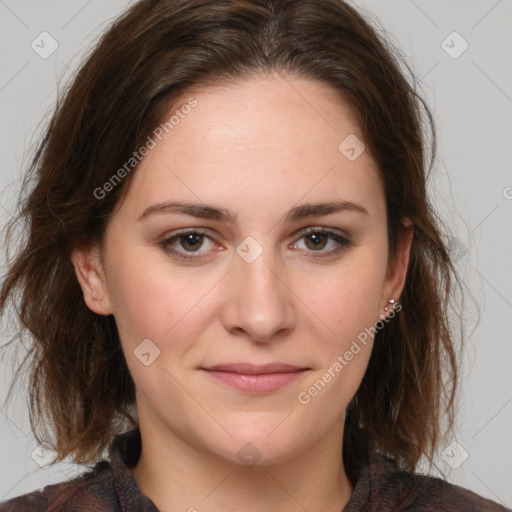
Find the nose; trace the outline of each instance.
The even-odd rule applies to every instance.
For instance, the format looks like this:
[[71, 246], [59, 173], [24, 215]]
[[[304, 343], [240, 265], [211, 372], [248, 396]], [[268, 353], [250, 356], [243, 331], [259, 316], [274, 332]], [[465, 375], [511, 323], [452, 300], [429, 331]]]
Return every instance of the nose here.
[[225, 329], [232, 333], [242, 334], [258, 342], [268, 342], [278, 335], [292, 330], [296, 322], [297, 317], [295, 308], [293, 291], [286, 282], [282, 268], [278, 267], [270, 256], [266, 255], [264, 251], [254, 262], [248, 263], [237, 256], [233, 268], [226, 283], [228, 297], [222, 309], [222, 319]]

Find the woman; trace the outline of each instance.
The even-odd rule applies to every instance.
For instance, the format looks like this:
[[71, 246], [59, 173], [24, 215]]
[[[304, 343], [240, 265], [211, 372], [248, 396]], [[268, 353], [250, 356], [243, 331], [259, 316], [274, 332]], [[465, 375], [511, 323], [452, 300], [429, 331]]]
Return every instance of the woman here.
[[48, 440], [59, 461], [66, 457], [95, 466], [81, 477], [5, 502], [0, 510], [76, 510], [245, 511], [474, 510], [505, 510], [502, 506], [443, 480], [414, 473], [420, 457], [431, 459], [453, 422], [458, 363], [447, 316], [456, 275], [426, 193], [425, 123], [434, 134], [430, 112], [402, 72], [394, 52], [353, 8], [339, 0], [293, 1], [234, 0], [209, 3], [198, 0], [148, 1], [139, 1], [113, 24], [80, 70], [56, 111], [30, 169], [35, 183], [19, 213], [27, 223], [27, 241], [11, 264], [0, 295], [1, 310], [20, 292], [19, 318], [34, 339], [28, 361], [31, 372], [31, 422], [38, 441]]

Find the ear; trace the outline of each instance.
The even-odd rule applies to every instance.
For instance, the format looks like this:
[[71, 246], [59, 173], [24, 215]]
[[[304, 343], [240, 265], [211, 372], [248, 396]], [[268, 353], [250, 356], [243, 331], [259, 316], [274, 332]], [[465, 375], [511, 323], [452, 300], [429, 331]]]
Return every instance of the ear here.
[[89, 308], [94, 312], [101, 315], [108, 315], [112, 313], [112, 309], [108, 297], [108, 293], [103, 265], [101, 261], [100, 248], [96, 245], [86, 248], [74, 249], [71, 254], [71, 260], [74, 267], [76, 276], [82, 289], [84, 300]]
[[411, 246], [414, 234], [414, 226], [408, 219], [403, 222], [403, 229], [397, 242], [397, 246], [394, 259], [389, 259], [387, 269], [386, 278], [383, 290], [381, 309], [384, 310], [384, 307], [389, 306], [388, 300], [393, 299], [397, 302], [402, 292], [406, 278]]

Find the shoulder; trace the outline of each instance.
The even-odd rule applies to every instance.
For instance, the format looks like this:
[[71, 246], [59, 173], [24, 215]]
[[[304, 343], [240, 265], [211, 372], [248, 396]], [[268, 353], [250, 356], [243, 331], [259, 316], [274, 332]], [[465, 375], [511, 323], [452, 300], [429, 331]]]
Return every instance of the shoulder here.
[[82, 505], [87, 506], [87, 510], [116, 510], [116, 498], [111, 468], [108, 462], [100, 461], [94, 467], [74, 479], [47, 486], [40, 490], [25, 494], [0, 503], [0, 512], [40, 512], [52, 510], [67, 511], [75, 510]]
[[389, 489], [389, 494], [393, 495], [394, 505], [393, 510], [421, 511], [466, 512], [506, 512], [511, 510], [496, 502], [481, 496], [469, 490], [437, 477], [419, 474], [397, 469], [388, 459], [384, 464], [386, 469], [381, 482], [381, 486]]

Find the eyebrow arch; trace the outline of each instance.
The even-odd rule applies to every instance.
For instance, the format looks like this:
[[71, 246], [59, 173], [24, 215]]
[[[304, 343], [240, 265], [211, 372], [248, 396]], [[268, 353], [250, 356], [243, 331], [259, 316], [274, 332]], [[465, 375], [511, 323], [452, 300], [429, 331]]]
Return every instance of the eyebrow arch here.
[[360, 213], [369, 216], [368, 212], [360, 203], [349, 201], [340, 200], [338, 201], [320, 203], [307, 203], [293, 208], [287, 213], [286, 218], [287, 221], [295, 221], [314, 216], [326, 215], [341, 212], [348, 211]]
[[200, 218], [218, 220], [227, 223], [234, 223], [236, 219], [236, 214], [226, 209], [206, 205], [198, 203], [190, 203], [178, 201], [174, 201], [170, 202], [167, 202], [155, 204], [147, 207], [137, 220], [142, 220], [147, 217], [158, 213], [183, 214]]
[[[147, 207], [137, 220], [142, 220], [152, 215], [165, 213], [172, 214], [183, 214], [205, 219], [209, 219], [218, 220], [227, 223], [235, 223], [237, 216], [233, 211], [225, 209], [198, 203], [190, 203], [178, 201], [167, 202], [160, 203]], [[369, 215], [368, 211], [359, 203], [350, 201], [339, 200], [339, 201], [324, 202], [318, 203], [308, 203], [297, 206], [290, 209], [285, 216], [286, 221], [291, 222], [314, 216], [326, 215], [346, 211], [350, 211], [360, 213], [365, 215]]]

